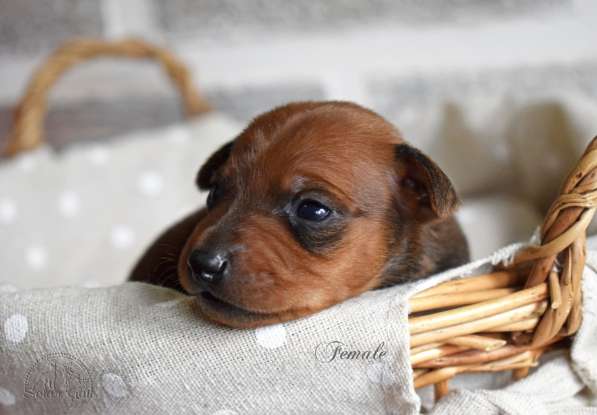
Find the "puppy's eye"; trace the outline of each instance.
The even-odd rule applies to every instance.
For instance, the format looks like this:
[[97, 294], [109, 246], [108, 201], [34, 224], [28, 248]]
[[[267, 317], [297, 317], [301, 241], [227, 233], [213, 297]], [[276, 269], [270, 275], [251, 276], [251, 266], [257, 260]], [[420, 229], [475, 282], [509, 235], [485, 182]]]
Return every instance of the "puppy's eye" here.
[[208, 209], [212, 209], [214, 206], [218, 201], [222, 194], [221, 186], [215, 185], [210, 189], [209, 195], [208, 193], [206, 204]]
[[317, 201], [308, 199], [301, 202], [298, 207], [296, 213], [299, 218], [309, 221], [320, 222], [328, 218], [331, 213], [331, 209]]

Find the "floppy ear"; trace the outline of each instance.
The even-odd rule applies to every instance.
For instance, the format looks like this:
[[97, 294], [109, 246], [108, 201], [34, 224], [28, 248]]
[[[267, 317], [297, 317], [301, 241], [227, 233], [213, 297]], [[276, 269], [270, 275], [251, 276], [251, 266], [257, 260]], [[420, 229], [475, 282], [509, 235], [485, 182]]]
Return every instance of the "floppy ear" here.
[[229, 158], [234, 142], [234, 140], [227, 143], [221, 147], [213, 154], [210, 157], [203, 165], [200, 169], [197, 176], [196, 181], [197, 186], [202, 190], [207, 190], [213, 185], [212, 180], [215, 173], [227, 160]]
[[408, 209], [415, 218], [423, 222], [447, 217], [455, 210], [459, 203], [456, 193], [450, 181], [443, 171], [429, 158], [418, 150], [406, 144], [400, 144], [395, 146], [395, 155], [397, 163], [397, 172], [399, 181], [400, 205]]

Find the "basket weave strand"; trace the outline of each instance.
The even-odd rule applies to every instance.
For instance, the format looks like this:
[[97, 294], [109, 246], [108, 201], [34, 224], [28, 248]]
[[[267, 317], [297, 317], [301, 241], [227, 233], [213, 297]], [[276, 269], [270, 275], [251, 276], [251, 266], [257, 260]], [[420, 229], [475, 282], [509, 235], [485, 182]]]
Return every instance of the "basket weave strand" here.
[[197, 92], [192, 82], [189, 72], [182, 62], [168, 51], [140, 40], [132, 39], [117, 41], [109, 41], [86, 39], [81, 39], [68, 42], [54, 51], [45, 61], [33, 75], [20, 102], [16, 105], [13, 115], [13, 125], [8, 137], [8, 143], [1, 153], [6, 156], [12, 156], [22, 151], [33, 149], [43, 142], [43, 123], [46, 113], [47, 98], [49, 91], [56, 81], [67, 71], [74, 66], [84, 61], [98, 57], [122, 57], [138, 59], [149, 59], [157, 61], [179, 91], [185, 114], [190, 117], [209, 111], [211, 107]]

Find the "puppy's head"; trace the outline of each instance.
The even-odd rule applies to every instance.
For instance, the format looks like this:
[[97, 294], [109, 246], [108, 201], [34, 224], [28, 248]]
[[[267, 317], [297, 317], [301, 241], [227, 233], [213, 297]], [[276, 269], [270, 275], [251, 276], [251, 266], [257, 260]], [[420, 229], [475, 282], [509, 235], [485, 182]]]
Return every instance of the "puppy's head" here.
[[354, 104], [338, 102], [297, 103], [278, 108], [257, 118], [234, 140], [217, 150], [199, 171], [197, 182], [200, 189], [209, 191], [206, 216], [197, 224], [181, 255], [178, 268], [182, 286], [197, 297], [202, 312], [209, 320], [235, 327], [251, 327], [294, 319], [325, 308], [370, 289], [388, 284], [396, 276], [389, 275], [397, 269], [412, 271], [418, 232], [422, 226], [449, 216], [457, 203], [457, 198], [448, 179], [434, 163], [417, 150], [403, 143], [398, 132], [380, 116]]

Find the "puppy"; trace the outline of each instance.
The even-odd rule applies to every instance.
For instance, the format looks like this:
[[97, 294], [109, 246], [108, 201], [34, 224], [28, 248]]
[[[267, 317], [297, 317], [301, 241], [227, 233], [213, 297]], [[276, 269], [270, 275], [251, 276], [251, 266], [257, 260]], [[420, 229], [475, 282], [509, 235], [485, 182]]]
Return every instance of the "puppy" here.
[[[199, 189], [209, 191], [206, 207], [184, 219], [165, 232], [146, 253], [134, 269], [131, 279], [185, 290], [195, 297], [201, 312], [208, 320], [232, 327], [245, 328], [281, 322], [312, 314], [366, 291], [424, 277], [467, 262], [469, 258], [467, 242], [453, 214], [459, 201], [450, 181], [438, 166], [420, 151], [405, 143], [396, 129], [376, 113], [349, 102], [298, 102], [277, 108], [258, 117], [236, 138], [219, 149], [200, 169], [196, 180]], [[163, 281], [164, 272], [173, 277], [164, 263], [165, 254], [177, 261], [175, 280]]]

